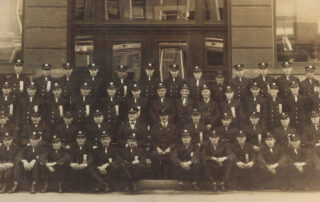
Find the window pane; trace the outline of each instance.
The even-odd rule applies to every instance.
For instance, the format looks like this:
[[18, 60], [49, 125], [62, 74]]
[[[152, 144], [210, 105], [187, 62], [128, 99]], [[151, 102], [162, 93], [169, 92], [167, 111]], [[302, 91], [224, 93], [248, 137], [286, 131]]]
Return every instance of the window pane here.
[[134, 81], [138, 81], [140, 79], [141, 69], [141, 43], [135, 42], [122, 42], [120, 43], [114, 43], [113, 46], [113, 69], [116, 69], [117, 66], [122, 65], [126, 65], [128, 68], [128, 77], [133, 78]]
[[170, 65], [175, 64], [179, 64], [180, 68], [179, 76], [183, 78], [185, 77], [185, 71], [186, 57], [187, 43], [185, 42], [163, 42], [159, 43], [159, 49], [160, 57], [159, 55], [160, 60], [159, 63], [160, 73], [160, 77], [162, 81], [168, 78], [169, 74], [168, 70]]
[[98, 1], [96, 0], [76, 0], [76, 2], [75, 15], [77, 20], [91, 20], [95, 18], [96, 8], [97, 10], [97, 5]]
[[206, 12], [204, 12], [205, 16], [205, 19], [210, 22], [219, 22], [224, 21], [224, 15], [225, 9], [224, 11], [225, 0], [206, 0], [205, 3]]
[[16, 58], [21, 57], [21, 52], [22, 30], [23, 8], [23, 0], [1, 0], [0, 7], [0, 64], [6, 64], [11, 63]]
[[207, 57], [207, 65], [210, 66], [223, 66], [224, 64], [224, 39], [221, 37], [206, 37], [205, 41], [205, 45]]
[[277, 0], [276, 3], [276, 17], [277, 51], [277, 56], [279, 63], [291, 59], [297, 62], [319, 62], [320, 56], [319, 52], [320, 48], [320, 14], [318, 11], [320, 8], [320, 1], [316, 0], [298, 0], [294, 1], [290, 0]]
[[86, 68], [89, 64], [93, 63], [93, 58], [94, 42], [92, 37], [90, 36], [76, 36], [75, 41], [75, 53], [76, 67], [82, 68]]
[[196, 0], [105, 0], [105, 6], [106, 14], [105, 19], [108, 21], [117, 19], [120, 20], [147, 20], [170, 21], [185, 21], [194, 20], [195, 12], [195, 4]]

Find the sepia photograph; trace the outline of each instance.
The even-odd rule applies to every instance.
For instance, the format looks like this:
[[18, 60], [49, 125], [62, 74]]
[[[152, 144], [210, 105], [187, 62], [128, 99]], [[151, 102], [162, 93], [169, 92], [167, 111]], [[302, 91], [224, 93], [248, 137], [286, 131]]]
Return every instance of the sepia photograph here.
[[49, 202], [93, 202], [97, 201], [120, 202], [205, 202], [252, 201], [311, 202], [320, 200], [320, 0], [0, 0], [0, 201]]

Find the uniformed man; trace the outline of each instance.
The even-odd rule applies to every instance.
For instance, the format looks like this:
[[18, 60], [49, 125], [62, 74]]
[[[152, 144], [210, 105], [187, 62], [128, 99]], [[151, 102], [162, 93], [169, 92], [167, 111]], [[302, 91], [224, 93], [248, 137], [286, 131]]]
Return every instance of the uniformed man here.
[[176, 146], [172, 153], [171, 157], [173, 164], [176, 178], [179, 180], [178, 185], [178, 190], [183, 190], [185, 187], [185, 182], [187, 181], [191, 181], [192, 183], [193, 189], [197, 191], [201, 189], [199, 188], [198, 183], [198, 179], [200, 168], [200, 150], [198, 146], [192, 144], [192, 139], [191, 134], [187, 131], [189, 130], [183, 130], [182, 134], [181, 135], [181, 143]]
[[88, 70], [89, 74], [87, 74], [84, 78], [82, 82], [84, 83], [85, 81], [91, 88], [91, 93], [90, 91], [91, 96], [98, 98], [104, 95], [104, 91], [102, 91], [103, 81], [103, 79], [99, 70], [99, 66], [97, 64], [93, 63], [88, 65]]
[[226, 187], [225, 184], [229, 182], [229, 178], [232, 166], [232, 162], [234, 158], [234, 155], [230, 149], [224, 144], [220, 142], [220, 134], [214, 130], [209, 133], [209, 141], [204, 144], [201, 149], [201, 156], [202, 164], [205, 174], [205, 175], [209, 182], [213, 192], [217, 192], [217, 186], [218, 184], [221, 191], [226, 191]]
[[257, 83], [259, 88], [260, 88], [260, 95], [261, 95], [263, 99], [265, 99], [269, 96], [269, 92], [271, 84], [276, 81], [275, 80], [275, 79], [268, 74], [269, 66], [270, 65], [266, 62], [262, 62], [258, 64], [259, 70], [260, 75], [252, 80], [252, 83], [256, 82]]
[[314, 110], [320, 111], [320, 82], [319, 82], [315, 84], [315, 91], [314, 95], [311, 96], [311, 109]]
[[99, 137], [102, 133], [102, 131], [108, 131], [109, 133], [113, 132], [115, 132], [111, 130], [111, 126], [104, 120], [104, 115], [102, 111], [98, 109], [94, 111], [93, 117], [93, 121], [89, 122], [86, 126], [86, 130], [88, 135], [87, 138], [89, 142], [95, 146], [97, 146], [99, 143]]
[[128, 119], [120, 125], [119, 130], [118, 128], [116, 139], [117, 137], [117, 141], [121, 146], [125, 146], [126, 143], [129, 136], [135, 136], [136, 139], [139, 147], [144, 147], [146, 142], [147, 128], [145, 124], [137, 119], [138, 117], [138, 109], [134, 108], [131, 108], [128, 113]]
[[51, 64], [46, 63], [42, 65], [42, 75], [34, 80], [35, 83], [39, 91], [39, 94], [45, 103], [47, 103], [47, 98], [51, 96], [52, 94], [52, 89], [54, 82], [54, 80], [50, 75], [51, 70], [52, 66]]
[[280, 126], [280, 117], [283, 112], [284, 108], [284, 103], [282, 99], [278, 96], [279, 90], [279, 89], [276, 83], [275, 82], [271, 84], [270, 89], [270, 96], [267, 97], [265, 104], [265, 119], [263, 120], [265, 124], [266, 128], [275, 128]]
[[[250, 89], [251, 95], [246, 98], [245, 97], [246, 102], [245, 107], [246, 105], [246, 117], [248, 117], [249, 117], [252, 112], [257, 112], [261, 117], [259, 118], [263, 121], [264, 121], [265, 107], [264, 99], [261, 95], [260, 97], [260, 89], [257, 82], [255, 82], [251, 85]], [[246, 123], [247, 121], [248, 123], [248, 118], [247, 119]]]
[[208, 131], [207, 127], [200, 122], [201, 118], [201, 115], [198, 109], [196, 108], [194, 108], [191, 113], [191, 123], [187, 124], [185, 127], [188, 131], [190, 134], [192, 139], [192, 143], [201, 147], [202, 144], [208, 140]]
[[307, 124], [309, 120], [307, 118], [307, 114], [309, 110], [310, 106], [308, 106], [307, 98], [304, 96], [299, 94], [299, 84], [294, 82], [290, 85], [291, 95], [287, 98], [286, 103], [286, 107], [290, 117], [291, 121], [291, 126], [296, 128], [297, 130], [301, 130], [305, 124]]
[[127, 147], [122, 147], [120, 153], [122, 163], [123, 174], [127, 182], [124, 190], [126, 191], [130, 191], [137, 192], [138, 188], [136, 184], [143, 176], [145, 168], [145, 157], [144, 150], [138, 146], [138, 144], [135, 136], [129, 136], [127, 140]]
[[9, 192], [11, 193], [19, 191], [18, 190], [18, 185], [22, 174], [27, 176], [30, 177], [31, 181], [31, 187], [30, 191], [33, 195], [37, 190], [37, 186], [40, 181], [41, 172], [40, 167], [40, 163], [39, 159], [40, 155], [41, 155], [47, 151], [47, 149], [41, 142], [40, 134], [36, 132], [34, 132], [30, 135], [29, 140], [29, 144], [17, 154], [16, 159], [17, 165], [15, 168], [14, 175], [15, 181], [14, 179], [14, 184], [12, 188]]
[[[124, 65], [119, 65], [116, 70], [116, 76], [113, 80], [117, 90], [117, 99], [118, 99], [120, 103], [124, 103], [128, 96], [129, 97], [131, 96], [130, 93], [132, 85], [132, 80], [128, 78], [128, 73], [127, 71], [128, 67]], [[125, 115], [125, 110], [124, 113]]]
[[173, 149], [177, 141], [177, 130], [175, 125], [169, 121], [169, 111], [163, 107], [159, 113], [158, 111], [160, 121], [152, 126], [150, 133], [151, 135], [151, 143], [153, 150], [151, 155], [151, 159], [154, 173], [157, 178], [162, 179], [167, 179], [170, 175], [170, 169], [172, 168], [170, 158]]
[[93, 155], [94, 159], [91, 166], [89, 167], [91, 175], [93, 176], [95, 180], [99, 183], [96, 187], [96, 192], [101, 190], [105, 192], [111, 192], [114, 188], [114, 183], [120, 173], [120, 161], [121, 163], [120, 155], [118, 149], [111, 145], [112, 139], [112, 135], [105, 131], [99, 136], [100, 142], [99, 147], [93, 149]]
[[225, 81], [225, 76], [224, 78], [223, 72], [219, 71], [218, 72], [215, 78], [215, 82], [216, 82], [213, 86], [212, 91], [213, 95], [213, 99], [218, 103], [220, 104], [221, 103], [226, 99], [225, 96], [226, 87], [227, 85]]
[[249, 190], [253, 189], [256, 184], [255, 185], [256, 173], [256, 154], [254, 148], [253, 150], [253, 145], [247, 142], [247, 137], [246, 133], [240, 130], [236, 135], [236, 143], [230, 147], [235, 156], [234, 162], [235, 162], [234, 170], [233, 171], [233, 175], [236, 181], [236, 189], [239, 190]]
[[209, 129], [218, 125], [219, 125], [220, 113], [220, 108], [218, 104], [211, 98], [211, 91], [207, 85], [205, 83], [202, 87], [201, 94], [202, 94], [202, 98], [198, 105], [199, 110], [202, 116], [201, 117], [201, 122]]
[[180, 97], [180, 93], [179, 92], [183, 83], [185, 83], [184, 78], [183, 80], [180, 76], [179, 78], [179, 65], [175, 64], [171, 64], [169, 68], [169, 78], [168, 78], [163, 82], [166, 87], [167, 91], [167, 97], [173, 99], [173, 100], [178, 98]]
[[290, 84], [291, 86], [292, 82], [299, 83], [299, 79], [296, 77], [292, 75], [292, 63], [290, 62], [285, 62], [281, 64], [283, 65], [282, 66], [284, 74], [277, 79], [276, 82], [279, 88], [279, 94], [280, 98], [285, 99], [286, 99], [291, 95]]
[[301, 143], [300, 136], [293, 133], [290, 137], [291, 143], [286, 153], [286, 154], [288, 158], [288, 171], [289, 183], [290, 189], [297, 189], [302, 186], [304, 190], [308, 190], [309, 189], [309, 185], [312, 175], [312, 167], [311, 152], [306, 149], [301, 147]]
[[300, 94], [306, 96], [309, 100], [315, 93], [315, 85], [320, 82], [318, 80], [314, 78], [315, 72], [315, 67], [313, 65], [309, 65], [305, 67], [306, 75], [306, 79], [300, 82]]
[[231, 125], [232, 121], [232, 115], [228, 113], [224, 113], [221, 119], [221, 121], [222, 125], [216, 129], [216, 130], [219, 135], [220, 142], [223, 144], [228, 145], [235, 143], [235, 135], [237, 132], [238, 131], [236, 127], [234, 127]]
[[45, 123], [45, 122], [39, 112], [33, 112], [31, 115], [31, 123], [25, 125], [25, 126], [22, 133], [21, 132], [20, 143], [23, 146], [27, 144], [28, 144], [28, 142], [29, 136], [33, 134], [33, 132], [36, 132], [41, 136], [43, 144], [48, 144], [50, 140], [49, 133], [49, 129]]
[[190, 116], [191, 114], [192, 109], [195, 105], [195, 104], [192, 98], [189, 96], [190, 94], [189, 86], [185, 83], [181, 88], [180, 93], [180, 98], [178, 98], [175, 100], [175, 104], [176, 114], [175, 122], [178, 128], [184, 128], [187, 124], [191, 122]]
[[235, 75], [235, 76], [231, 81], [230, 83], [233, 88], [234, 90], [235, 88], [235, 98], [242, 103], [244, 102], [244, 100], [248, 95], [249, 91], [248, 89], [249, 81], [248, 79], [244, 77], [244, 65], [242, 64], [236, 64], [238, 65], [234, 65]]
[[170, 118], [169, 116], [170, 121], [173, 121], [175, 118], [175, 108], [173, 100], [169, 99], [171, 98], [166, 98], [167, 89], [166, 88], [163, 84], [164, 83], [159, 83], [157, 87], [157, 95], [158, 97], [156, 99], [152, 100], [151, 104], [149, 108], [149, 113], [153, 124], [157, 124], [159, 121], [159, 116], [158, 112], [163, 108], [166, 108], [170, 114]]
[[287, 189], [287, 183], [285, 182], [286, 178], [287, 159], [285, 154], [283, 150], [280, 145], [276, 144], [276, 139], [271, 133], [267, 133], [265, 140], [265, 145], [261, 149], [257, 157], [257, 163], [259, 163], [259, 167], [260, 169], [259, 174], [261, 183], [260, 186], [261, 189], [267, 188], [271, 186], [276, 186], [276, 188], [281, 188], [282, 190]]
[[16, 119], [18, 118], [16, 113], [17, 109], [17, 103], [15, 98], [13, 97], [12, 92], [12, 86], [6, 81], [2, 87], [2, 95], [0, 99], [0, 110], [2, 110], [6, 112], [10, 118], [10, 119], [16, 123]]
[[247, 125], [243, 127], [243, 130], [246, 135], [247, 142], [253, 145], [253, 148], [255, 152], [258, 152], [264, 142], [265, 134], [266, 136], [266, 131], [265, 127], [261, 124], [259, 114], [255, 112], [252, 112], [249, 119], [250, 121], [251, 122]]
[[80, 126], [75, 123], [74, 118], [74, 114], [70, 111], [65, 111], [64, 115], [63, 116], [63, 123], [59, 124], [56, 128], [55, 127], [54, 134], [56, 134], [61, 138], [63, 146], [66, 150], [70, 150], [72, 143], [75, 141], [76, 137], [77, 132], [78, 134], [79, 128]]
[[201, 90], [204, 83], [205, 85], [205, 82], [202, 76], [203, 76], [202, 70], [201, 67], [195, 65], [193, 73], [193, 77], [187, 80], [189, 81], [188, 85], [190, 89], [190, 94], [192, 98], [193, 98], [195, 103], [196, 103], [201, 100]]
[[68, 167], [67, 163], [68, 163], [70, 157], [69, 156], [67, 152], [63, 147], [62, 139], [58, 136], [53, 134], [52, 139], [52, 146], [45, 153], [40, 155], [39, 160], [41, 165], [41, 171], [42, 175], [44, 178], [44, 184], [42, 190], [39, 192], [43, 193], [47, 192], [47, 190], [49, 182], [57, 182], [58, 186], [57, 192], [61, 193], [63, 192], [63, 183], [65, 179], [67, 173], [65, 172]]
[[145, 72], [144, 70], [146, 76], [141, 76], [141, 81], [140, 79], [139, 84], [141, 88], [141, 95], [147, 99], [148, 104], [155, 98], [157, 97], [157, 93], [156, 93], [158, 82], [159, 84], [159, 78], [155, 76], [155, 68], [153, 64], [152, 63], [148, 63], [148, 65], [144, 67]]
[[13, 137], [11, 133], [6, 131], [2, 138], [2, 144], [0, 147], [0, 178], [1, 186], [0, 193], [4, 193], [6, 192], [8, 187], [12, 181], [14, 168], [15, 164], [15, 158], [18, 153], [20, 150], [20, 148], [16, 146], [14, 142], [13, 141]]
[[147, 114], [148, 110], [148, 100], [145, 98], [141, 96], [141, 86], [138, 84], [137, 83], [133, 83], [133, 85], [131, 88], [131, 94], [133, 95], [126, 100], [126, 105], [127, 109], [125, 111], [127, 115], [128, 111], [132, 108], [134, 108], [138, 109], [138, 120], [148, 124], [150, 124]]
[[93, 160], [92, 151], [92, 144], [91, 146], [87, 140], [86, 135], [86, 134], [81, 131], [78, 131], [78, 133], [76, 137], [76, 141], [74, 143], [71, 147], [70, 152], [70, 166], [71, 170], [70, 174], [72, 185], [72, 189], [73, 191], [82, 193], [87, 191], [89, 187], [88, 179], [90, 179], [89, 165], [91, 164]]
[[63, 95], [63, 97], [67, 99], [69, 104], [72, 104], [73, 102], [73, 98], [74, 100], [76, 96], [76, 92], [79, 92], [79, 88], [77, 84], [78, 83], [76, 77], [75, 79], [75, 75], [73, 73], [73, 66], [68, 62], [62, 65], [64, 74], [61, 78], [58, 79], [58, 83], [60, 83], [62, 87]]
[[8, 120], [10, 119], [5, 111], [0, 111], [0, 139], [4, 136], [6, 132], [9, 132], [14, 139], [15, 142], [18, 143], [19, 143], [20, 138], [18, 133], [18, 129], [16, 125]]
[[26, 75], [22, 74], [23, 70], [23, 64], [24, 64], [23, 60], [19, 59], [16, 59], [14, 63], [14, 68], [15, 74], [8, 79], [9, 84], [11, 85], [13, 89], [12, 90], [13, 97], [19, 101], [22, 100], [20, 99], [26, 95], [26, 87], [30, 82], [30, 80]]

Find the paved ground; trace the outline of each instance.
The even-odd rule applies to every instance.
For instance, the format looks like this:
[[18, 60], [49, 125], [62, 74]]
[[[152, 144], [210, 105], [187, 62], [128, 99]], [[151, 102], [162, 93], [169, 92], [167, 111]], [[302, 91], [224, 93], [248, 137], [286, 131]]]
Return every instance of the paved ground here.
[[32, 195], [26, 192], [18, 193], [11, 195], [6, 194], [0, 195], [0, 202], [12, 202], [10, 201], [19, 202], [66, 202], [100, 202], [104, 201], [109, 202], [130, 202], [134, 201], [139, 202], [230, 202], [278, 202], [276, 201], [285, 202], [320, 202], [320, 192], [280, 192], [276, 191], [256, 192], [238, 192], [218, 193], [214, 194], [210, 192], [188, 192], [166, 191], [156, 191], [144, 191], [134, 195], [116, 192], [109, 194], [71, 194], [67, 193], [63, 194], [52, 193], [38, 194]]

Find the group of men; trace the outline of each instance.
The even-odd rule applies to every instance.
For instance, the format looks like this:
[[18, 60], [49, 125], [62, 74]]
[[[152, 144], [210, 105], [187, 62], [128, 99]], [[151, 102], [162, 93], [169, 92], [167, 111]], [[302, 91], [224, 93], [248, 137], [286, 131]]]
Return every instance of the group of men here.
[[307, 78], [301, 82], [292, 73], [292, 63], [286, 62], [282, 64], [284, 74], [276, 79], [268, 74], [268, 63], [259, 63], [260, 75], [252, 80], [244, 77], [244, 65], [234, 65], [235, 77], [227, 83], [223, 74], [219, 71], [214, 85], [209, 85], [203, 78], [203, 73], [201, 67], [195, 66], [192, 78], [185, 80], [179, 76], [179, 65], [174, 64], [169, 67], [169, 77], [162, 82], [156, 75], [154, 65], [150, 63], [143, 68], [140, 82], [134, 82], [128, 78], [127, 67], [123, 65], [117, 67], [115, 77], [108, 81], [102, 76], [97, 64], [88, 65], [88, 74], [80, 78], [75, 77], [70, 63], [63, 64], [64, 76], [56, 79], [50, 76], [51, 64], [42, 64], [43, 75], [33, 80], [22, 74], [24, 61], [17, 59], [14, 65], [15, 75], [1, 78], [2, 90], [0, 101], [0, 136], [2, 142], [0, 148], [0, 192], [16, 193], [23, 178], [31, 182], [30, 193], [47, 192], [49, 184], [55, 184], [57, 192], [63, 192], [67, 186], [69, 191], [82, 192], [87, 190], [111, 192], [121, 180], [125, 191], [138, 191], [137, 182], [142, 178], [169, 179], [178, 179], [178, 190], [186, 189], [189, 180], [193, 190], [208, 189], [214, 191], [232, 189], [247, 189], [275, 187], [283, 190], [303, 188], [308, 190], [310, 180], [319, 177], [320, 167], [320, 141], [319, 122], [320, 100], [320, 82], [314, 78], [315, 66], [306, 66]]

